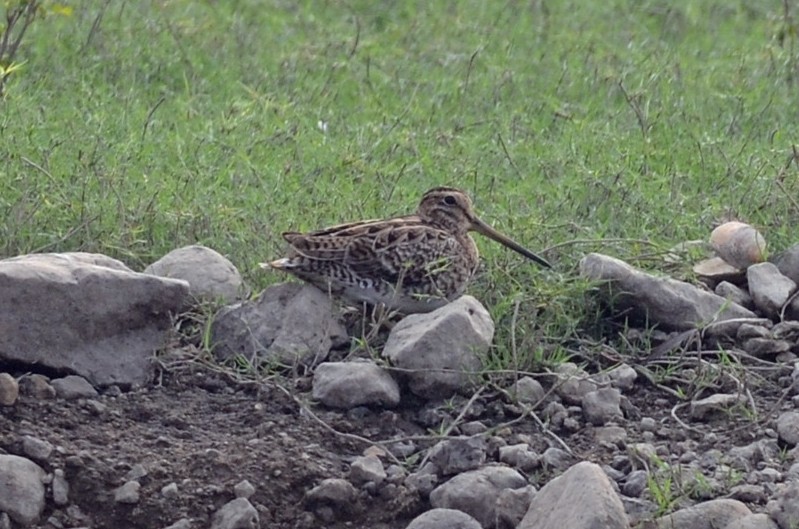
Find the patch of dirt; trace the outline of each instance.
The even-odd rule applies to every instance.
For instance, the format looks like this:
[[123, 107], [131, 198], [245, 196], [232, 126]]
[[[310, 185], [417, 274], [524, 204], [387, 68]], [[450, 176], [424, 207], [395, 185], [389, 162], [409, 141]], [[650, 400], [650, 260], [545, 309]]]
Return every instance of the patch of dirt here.
[[[500, 427], [495, 433], [505, 443], [528, 442], [539, 452], [566, 444], [575, 454], [574, 462], [585, 459], [608, 465], [625, 446], [602, 446], [595, 441], [596, 428], [582, 421], [577, 410], [578, 428], [560, 427], [548, 433], [529, 415], [517, 421], [520, 410], [499, 392], [485, 391], [475, 399], [460, 397], [433, 405], [404, 398], [401, 410], [356, 409], [346, 412], [299, 405], [309, 401], [309, 378], [276, 378], [260, 383], [242, 381], [197, 362], [187, 362], [183, 367], [162, 371], [156, 384], [130, 392], [109, 391], [94, 399], [43, 400], [22, 396], [14, 406], [0, 409], [0, 447], [9, 453], [22, 454], [22, 436], [31, 435], [51, 443], [57, 448], [47, 460], [37, 462], [49, 472], [62, 468], [70, 485], [68, 506], [55, 507], [48, 489], [48, 502], [40, 527], [86, 527], [128, 529], [160, 529], [184, 517], [192, 519], [192, 527], [209, 527], [212, 514], [234, 497], [234, 486], [246, 478], [255, 488], [250, 501], [259, 511], [261, 528], [308, 528], [312, 527], [394, 529], [403, 528], [419, 513], [429, 508], [428, 502], [403, 486], [401, 479], [369, 491], [360, 490], [356, 506], [335, 520], [319, 518], [304, 500], [305, 493], [325, 478], [346, 477], [350, 461], [369, 447], [354, 436], [380, 440], [412, 438], [418, 449], [434, 445], [435, 437], [429, 434], [455, 421], [479, 420], [489, 427]], [[647, 440], [680, 453], [689, 445], [696, 452], [747, 444], [764, 436], [764, 430], [747, 415], [730, 413], [685, 428], [673, 419], [672, 410], [681, 400], [640, 378], [633, 390], [624, 391], [627, 444]], [[129, 506], [114, 501], [114, 493], [135, 465], [142, 465], [148, 474], [140, 480], [140, 502]], [[783, 393], [777, 382], [764, 379], [752, 392], [760, 414], [770, 411]], [[531, 483], [541, 488], [554, 473], [540, 468], [528, 476]], [[643, 416], [653, 417], [659, 428], [654, 432], [643, 432], [639, 418]], [[178, 497], [165, 497], [160, 490], [172, 482], [178, 486]], [[678, 412], [689, 423], [686, 408]], [[488, 459], [496, 459], [497, 444]]]

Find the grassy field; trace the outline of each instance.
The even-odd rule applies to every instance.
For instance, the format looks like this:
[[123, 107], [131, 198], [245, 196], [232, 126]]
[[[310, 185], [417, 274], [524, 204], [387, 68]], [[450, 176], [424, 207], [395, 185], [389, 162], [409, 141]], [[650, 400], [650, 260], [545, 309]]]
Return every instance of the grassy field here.
[[484, 218], [534, 250], [557, 262], [557, 272], [544, 274], [502, 247], [480, 240], [487, 271], [471, 291], [490, 305], [497, 319], [508, 322], [519, 303], [514, 329], [524, 339], [562, 339], [585, 320], [584, 285], [574, 279], [576, 262], [586, 251], [602, 251], [657, 269], [650, 257], [686, 239], [705, 239], [717, 221], [734, 217], [759, 225], [774, 250], [797, 242], [799, 184], [792, 146], [799, 141], [799, 8], [776, 1], [714, 0], [656, 0], [456, 2], [366, 1], [88, 1], [72, 3], [72, 15], [53, 14], [34, 22], [15, 59], [25, 64], [10, 77], [0, 114], [0, 255], [9, 256], [32, 251], [91, 250], [112, 255], [139, 269], [171, 249], [197, 241], [228, 255], [257, 288], [285, 278], [258, 270], [258, 262], [281, 254], [280, 232], [412, 211], [422, 191], [437, 184], [467, 188]]

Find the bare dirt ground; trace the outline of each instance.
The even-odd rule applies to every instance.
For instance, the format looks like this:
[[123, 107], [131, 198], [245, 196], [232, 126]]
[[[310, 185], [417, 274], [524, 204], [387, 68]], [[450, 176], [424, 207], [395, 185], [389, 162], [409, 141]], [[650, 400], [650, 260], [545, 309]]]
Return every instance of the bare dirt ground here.
[[[623, 446], [604, 446], [595, 442], [595, 428], [580, 421], [580, 428], [543, 432], [540, 424], [528, 417], [503, 427], [518, 416], [518, 408], [497, 392], [485, 391], [476, 399], [464, 397], [433, 405], [405, 400], [399, 410], [358, 409], [348, 412], [326, 410], [310, 404], [309, 377], [278, 377], [262, 382], [247, 381], [196, 361], [161, 371], [151, 386], [129, 392], [109, 391], [94, 399], [40, 400], [23, 395], [14, 406], [0, 409], [0, 447], [9, 453], [21, 453], [21, 436], [31, 435], [52, 443], [56, 448], [47, 461], [38, 461], [48, 472], [64, 468], [70, 487], [68, 506], [55, 506], [48, 492], [48, 502], [40, 527], [79, 527], [133, 529], [162, 529], [184, 517], [192, 520], [192, 527], [209, 527], [212, 514], [234, 497], [234, 486], [246, 478], [256, 489], [249, 501], [259, 510], [261, 528], [305, 528], [316, 527], [391, 529], [404, 528], [412, 518], [430, 507], [426, 500], [397, 481], [368, 492], [362, 489], [357, 503], [335, 520], [320, 520], [304, 500], [305, 493], [325, 478], [347, 476], [349, 462], [369, 446], [347, 433], [375, 440], [430, 436], [416, 441], [420, 449], [434, 444], [432, 431], [461, 415], [460, 421], [478, 420], [489, 426], [501, 426], [497, 433], [509, 443], [529, 438], [540, 452], [563, 441], [574, 452], [575, 459], [607, 463], [625, 450]], [[654, 417], [658, 425], [654, 442], [679, 452], [689, 446], [699, 454], [706, 450], [747, 444], [765, 436], [782, 391], [777, 381], [764, 379], [751, 391], [759, 412], [759, 422], [750, 415], [724, 414], [686, 429], [671, 416], [679, 398], [640, 378], [633, 390], [625, 392], [625, 423], [629, 444], [641, 440], [640, 416]], [[135, 465], [142, 465], [148, 474], [141, 479], [140, 501], [132, 506], [114, 502], [114, 492]], [[553, 473], [540, 468], [527, 477], [537, 487], [543, 486]], [[160, 489], [173, 482], [179, 490], [177, 497], [165, 497]]]

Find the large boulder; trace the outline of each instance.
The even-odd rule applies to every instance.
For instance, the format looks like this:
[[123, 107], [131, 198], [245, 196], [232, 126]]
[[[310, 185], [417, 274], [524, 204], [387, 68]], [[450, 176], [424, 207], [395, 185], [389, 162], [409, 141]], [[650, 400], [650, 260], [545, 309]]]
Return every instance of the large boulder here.
[[121, 262], [100, 254], [78, 253], [32, 254], [0, 261], [0, 359], [13, 362], [80, 374], [95, 385], [137, 386], [146, 382], [151, 374], [153, 353], [165, 345], [171, 325], [171, 315], [183, 305], [188, 293], [188, 284], [184, 281], [161, 278], [131, 271]]

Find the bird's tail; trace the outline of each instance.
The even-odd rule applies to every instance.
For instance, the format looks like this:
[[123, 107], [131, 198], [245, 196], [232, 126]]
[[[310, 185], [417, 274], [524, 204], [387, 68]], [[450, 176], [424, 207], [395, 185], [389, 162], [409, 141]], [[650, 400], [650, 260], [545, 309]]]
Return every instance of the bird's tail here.
[[282, 258], [266, 263], [259, 263], [260, 267], [264, 269], [276, 269], [281, 270], [291, 268], [291, 263], [290, 259], [286, 258]]

